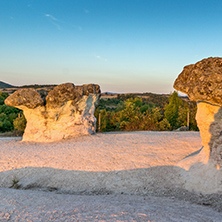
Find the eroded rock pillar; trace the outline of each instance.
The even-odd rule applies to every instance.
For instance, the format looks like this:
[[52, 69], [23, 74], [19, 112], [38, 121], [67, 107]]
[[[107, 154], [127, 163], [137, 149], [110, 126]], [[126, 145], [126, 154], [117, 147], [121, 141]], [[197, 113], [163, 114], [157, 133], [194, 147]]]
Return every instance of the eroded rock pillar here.
[[22, 89], [17, 91], [11, 95], [5, 100], [5, 104], [11, 106], [22, 109], [26, 118], [27, 122], [26, 128], [23, 137], [23, 141], [42, 142], [51, 142], [74, 137], [92, 134], [96, 132], [96, 119], [94, 116], [95, 107], [99, 100], [100, 96], [100, 89], [99, 85], [91, 84], [79, 86], [75, 86], [71, 83], [67, 83], [56, 86], [52, 91], [40, 93], [33, 89]]
[[174, 88], [188, 95], [191, 101], [197, 101], [197, 111], [196, 118], [202, 141], [204, 156], [202, 150], [200, 153], [201, 157], [199, 159], [198, 155], [190, 157], [190, 160], [188, 159], [186, 161], [194, 164], [194, 161], [189, 161], [192, 159], [205, 164], [209, 162], [209, 161], [218, 168], [218, 169], [222, 167], [222, 58], [216, 57], [215, 58], [209, 57], [211, 58], [204, 59], [194, 64], [186, 66], [184, 68], [176, 80], [174, 84]]

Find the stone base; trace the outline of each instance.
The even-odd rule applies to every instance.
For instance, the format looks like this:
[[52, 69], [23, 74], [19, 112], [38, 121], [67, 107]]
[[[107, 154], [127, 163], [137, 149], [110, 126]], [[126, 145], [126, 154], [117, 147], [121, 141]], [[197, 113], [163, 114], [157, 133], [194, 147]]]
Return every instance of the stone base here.
[[23, 111], [26, 118], [27, 122], [26, 128], [23, 137], [23, 141], [42, 142], [51, 142], [69, 138], [72, 138], [85, 135], [90, 135], [96, 133], [96, 118], [94, 117], [95, 103], [97, 99], [98, 99], [96, 95], [91, 95], [87, 96], [84, 96], [74, 107], [71, 101], [66, 102], [63, 106], [58, 109], [46, 109], [46, 107], [37, 107], [34, 109], [24, 109]]
[[222, 109], [220, 106], [214, 105], [204, 102], [198, 102], [197, 105], [197, 111], [196, 118], [202, 141], [203, 149], [205, 152], [207, 160], [211, 159], [211, 161], [215, 162], [215, 165], [219, 165], [219, 167], [222, 167]]

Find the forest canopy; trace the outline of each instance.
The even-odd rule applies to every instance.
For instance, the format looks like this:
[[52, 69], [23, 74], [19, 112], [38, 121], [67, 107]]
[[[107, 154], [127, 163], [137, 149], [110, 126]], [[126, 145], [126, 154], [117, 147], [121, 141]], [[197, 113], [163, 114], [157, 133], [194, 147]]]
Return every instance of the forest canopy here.
[[[195, 118], [197, 108], [196, 103], [189, 101], [189, 98], [184, 99], [180, 98], [177, 92], [175, 90], [169, 97], [165, 95], [160, 95], [149, 93], [140, 95], [140, 97], [134, 94], [126, 94], [128, 95], [120, 94], [115, 98], [101, 99], [95, 113], [97, 120], [97, 126], [101, 132], [114, 131], [124, 131], [147, 130], [163, 131], [164, 130], [175, 130], [183, 126], [189, 126], [189, 130], [198, 130]], [[188, 119], [189, 123], [186, 123]], [[189, 115], [189, 118], [186, 117]]]

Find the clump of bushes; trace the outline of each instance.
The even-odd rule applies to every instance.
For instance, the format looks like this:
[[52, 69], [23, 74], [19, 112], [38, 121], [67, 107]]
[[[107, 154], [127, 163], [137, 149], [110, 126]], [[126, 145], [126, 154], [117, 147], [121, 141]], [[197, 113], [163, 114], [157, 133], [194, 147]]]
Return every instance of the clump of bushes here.
[[10, 132], [15, 131], [18, 133], [16, 134], [22, 134], [24, 131], [26, 125], [26, 121], [22, 111], [16, 108], [8, 106], [4, 104], [4, 100], [9, 96], [8, 94], [4, 92], [0, 92], [0, 133]]
[[26, 123], [27, 123], [24, 115], [20, 115], [22, 116], [19, 116], [13, 120], [14, 131], [15, 130], [19, 132], [19, 133], [23, 133], [25, 129], [26, 125]]
[[125, 131], [148, 130], [158, 131], [169, 130], [174, 130], [182, 126], [187, 126], [187, 114], [189, 113], [190, 118], [189, 121], [189, 125], [191, 130], [198, 130], [197, 125], [195, 120], [196, 110], [196, 104], [189, 101], [188, 98], [184, 99], [181, 99], [175, 90], [169, 97], [161, 95], [160, 96], [151, 94], [147, 98], [143, 98], [135, 97], [135, 95], [125, 97], [119, 96], [117, 98], [107, 99], [108, 100], [101, 99], [97, 108], [95, 112], [95, 115], [98, 121], [100, 114], [100, 121], [96, 122], [101, 124], [99, 128], [101, 132], [114, 131]]

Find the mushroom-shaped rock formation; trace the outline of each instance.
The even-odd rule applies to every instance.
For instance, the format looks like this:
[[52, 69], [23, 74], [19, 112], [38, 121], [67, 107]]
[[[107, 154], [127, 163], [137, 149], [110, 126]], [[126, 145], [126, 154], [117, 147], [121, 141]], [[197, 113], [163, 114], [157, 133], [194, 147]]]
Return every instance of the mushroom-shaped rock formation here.
[[22, 89], [15, 92], [5, 100], [5, 104], [11, 106], [22, 109], [27, 121], [26, 128], [23, 137], [23, 141], [42, 142], [48, 142], [57, 141], [62, 139], [71, 138], [84, 135], [89, 135], [95, 133], [96, 129], [96, 119], [94, 116], [95, 106], [98, 102], [100, 97], [100, 89], [99, 85], [92, 84], [79, 86], [75, 86], [71, 83], [67, 83], [56, 86], [53, 90], [48, 92], [43, 90], [37, 91], [34, 89]]
[[216, 57], [209, 57], [211, 58], [204, 59], [194, 64], [186, 66], [184, 68], [176, 80], [174, 84], [174, 88], [188, 95], [191, 101], [197, 101], [197, 112], [196, 117], [197, 123], [199, 128], [202, 141], [203, 148], [199, 155], [199, 156], [189, 158], [191, 159], [195, 159], [206, 164], [210, 161], [213, 165], [217, 165], [217, 169], [218, 168], [222, 167], [222, 58]]

